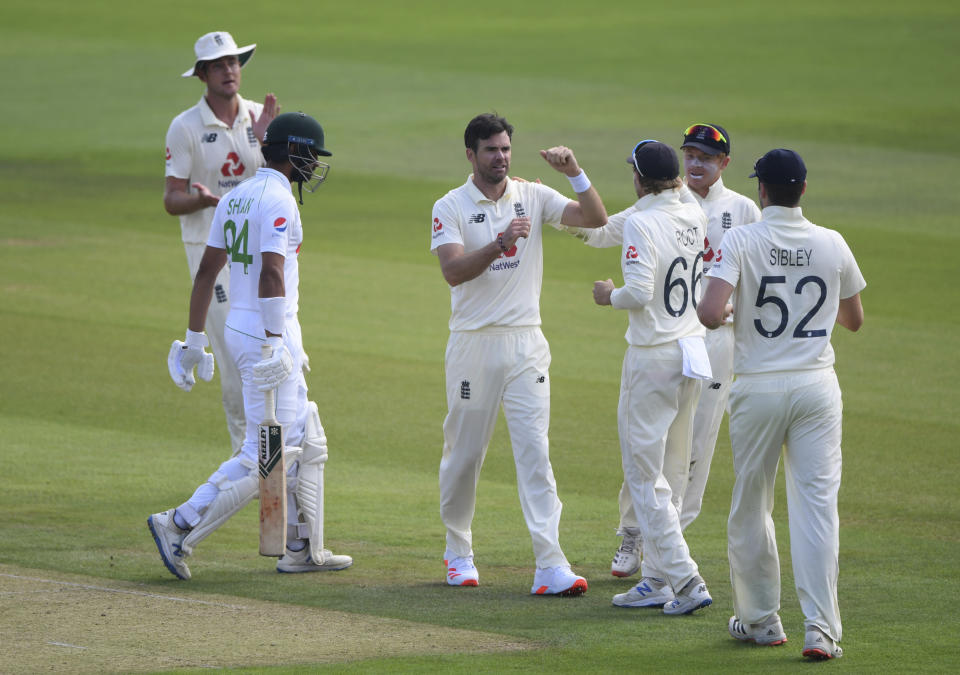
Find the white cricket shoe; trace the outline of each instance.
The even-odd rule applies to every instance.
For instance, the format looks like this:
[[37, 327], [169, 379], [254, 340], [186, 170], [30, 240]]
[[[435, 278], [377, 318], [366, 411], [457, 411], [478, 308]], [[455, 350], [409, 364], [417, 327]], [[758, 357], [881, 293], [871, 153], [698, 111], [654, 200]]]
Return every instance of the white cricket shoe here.
[[187, 580], [191, 579], [191, 573], [185, 561], [185, 555], [182, 551], [182, 541], [188, 530], [181, 530], [175, 523], [173, 518], [174, 510], [169, 510], [164, 512], [154, 514], [148, 517], [147, 524], [152, 534], [163, 562], [167, 569], [175, 576], [180, 579]]
[[664, 614], [673, 615], [680, 615], [689, 614], [696, 610], [712, 604], [712, 599], [702, 578], [698, 574], [684, 586], [676, 595], [674, 600], [664, 605], [663, 610]]
[[764, 622], [756, 624], [747, 624], [743, 622], [736, 616], [731, 616], [728, 622], [728, 630], [731, 636], [738, 640], [755, 643], [759, 645], [770, 646], [778, 646], [787, 642], [787, 637], [783, 629], [780, 617], [775, 613]]
[[611, 575], [622, 578], [631, 576], [639, 570], [641, 565], [642, 537], [638, 530], [630, 528], [624, 530], [621, 543], [613, 558], [611, 566]]
[[544, 568], [537, 568], [530, 594], [545, 595], [576, 596], [584, 593], [588, 588], [587, 582], [584, 578], [573, 573], [569, 565]]
[[479, 585], [479, 578], [478, 571], [473, 562], [473, 555], [462, 557], [452, 557], [448, 555], [443, 559], [447, 570], [446, 577], [446, 581], [448, 585], [455, 586], [468, 586], [475, 587]]
[[651, 577], [643, 577], [638, 584], [625, 593], [618, 594], [613, 597], [612, 604], [619, 607], [638, 608], [652, 607], [660, 608], [675, 599], [672, 588], [664, 580]]
[[825, 660], [842, 657], [843, 649], [831, 638], [828, 636], [817, 626], [810, 625], [806, 627], [804, 647], [802, 652], [802, 656], [815, 660]]
[[351, 566], [353, 562], [352, 557], [345, 555], [337, 555], [328, 550], [323, 549], [323, 562], [318, 564], [311, 557], [309, 544], [299, 551], [285, 550], [285, 554], [279, 559], [276, 568], [279, 573], [301, 573], [343, 570]]

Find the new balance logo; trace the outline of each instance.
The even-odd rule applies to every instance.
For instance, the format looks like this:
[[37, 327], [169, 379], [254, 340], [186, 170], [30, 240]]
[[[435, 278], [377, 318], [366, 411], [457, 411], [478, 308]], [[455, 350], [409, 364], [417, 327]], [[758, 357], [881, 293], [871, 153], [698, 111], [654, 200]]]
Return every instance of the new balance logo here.
[[472, 214], [467, 221], [470, 223], [481, 223], [485, 221], [485, 213], [480, 213], [476, 214]]
[[545, 376], [542, 375], [536, 378], [536, 382], [539, 384], [541, 384], [545, 383]]
[[513, 204], [513, 206], [516, 218], [520, 218], [525, 217], [525, 211], [521, 203], [517, 202]]
[[719, 390], [721, 387], [723, 385], [719, 382], [714, 382], [709, 385], [709, 389], [715, 390]]
[[635, 586], [635, 591], [641, 595], [645, 595], [653, 592], [652, 587], [646, 582], [641, 582]]
[[469, 381], [465, 380], [461, 382], [460, 393], [461, 399], [466, 400], [470, 400], [470, 385]]
[[217, 132], [210, 132], [201, 136], [201, 142], [206, 143], [212, 143], [216, 142], [218, 136]]

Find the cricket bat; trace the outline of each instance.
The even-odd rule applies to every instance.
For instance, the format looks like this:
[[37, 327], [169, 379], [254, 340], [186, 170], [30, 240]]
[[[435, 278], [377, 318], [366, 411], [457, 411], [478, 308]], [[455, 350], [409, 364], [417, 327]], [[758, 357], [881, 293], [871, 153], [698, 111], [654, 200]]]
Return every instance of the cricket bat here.
[[[282, 427], [276, 419], [275, 407], [276, 389], [265, 392], [265, 406], [264, 417], [259, 426], [259, 450], [258, 454], [259, 476], [260, 534], [259, 554], [278, 557], [284, 555], [286, 534], [286, 497], [285, 464], [283, 456], [284, 436]], [[262, 359], [266, 359], [272, 357], [272, 348], [265, 344], [261, 348]]]

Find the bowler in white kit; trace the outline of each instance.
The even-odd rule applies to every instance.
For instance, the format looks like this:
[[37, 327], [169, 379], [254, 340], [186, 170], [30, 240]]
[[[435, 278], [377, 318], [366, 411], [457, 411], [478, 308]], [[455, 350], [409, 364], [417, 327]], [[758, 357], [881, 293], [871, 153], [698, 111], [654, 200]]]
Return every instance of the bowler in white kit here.
[[728, 548], [735, 615], [728, 621], [728, 631], [735, 639], [767, 645], [783, 644], [787, 638], [780, 619], [780, 570], [773, 518], [774, 487], [781, 454], [784, 462], [793, 573], [805, 624], [804, 657], [818, 660], [840, 657], [842, 633], [837, 588], [839, 569], [839, 522], [837, 500], [841, 479], [842, 402], [830, 339], [835, 322], [855, 332], [864, 323], [860, 294], [866, 284], [850, 249], [840, 234], [804, 219], [799, 203], [806, 188], [806, 168], [801, 156], [789, 149], [773, 149], [757, 161], [753, 175], [758, 178], [762, 220], [726, 233], [697, 313], [703, 325], [715, 330], [735, 310], [735, 380], [731, 392], [730, 432], [735, 479], [728, 525]]
[[509, 179], [513, 127], [503, 117], [484, 113], [471, 120], [464, 133], [466, 156], [474, 171], [464, 185], [447, 193], [433, 206], [431, 251], [436, 254], [451, 292], [450, 335], [445, 356], [447, 415], [443, 425], [444, 444], [439, 474], [441, 517], [447, 531], [444, 559], [448, 585], [477, 587], [480, 575], [474, 561], [471, 530], [480, 471], [501, 405], [504, 411], [514, 455], [521, 508], [532, 539], [536, 568], [531, 593], [539, 595], [581, 595], [587, 588], [586, 579], [573, 573], [558, 541], [561, 506], [549, 458], [548, 439], [550, 393], [550, 350], [542, 333], [539, 306], [543, 264], [542, 231], [543, 225], [597, 227], [607, 222], [603, 203], [570, 149], [559, 145], [539, 153], [553, 168], [567, 176], [578, 198], [574, 201], [545, 185]]

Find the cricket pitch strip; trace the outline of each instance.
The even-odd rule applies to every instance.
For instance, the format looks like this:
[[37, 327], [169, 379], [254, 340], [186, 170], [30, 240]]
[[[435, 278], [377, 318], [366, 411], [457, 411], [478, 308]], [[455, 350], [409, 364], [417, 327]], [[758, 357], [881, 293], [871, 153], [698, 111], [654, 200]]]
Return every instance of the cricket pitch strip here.
[[531, 649], [537, 645], [493, 634], [356, 614], [228, 596], [157, 592], [142, 584], [0, 565], [0, 624], [4, 638], [0, 642], [0, 671], [7, 673], [67, 672], [71, 673], [160, 671], [169, 669], [292, 666], [300, 664], [335, 663], [396, 656], [462, 653], [485, 653]]

